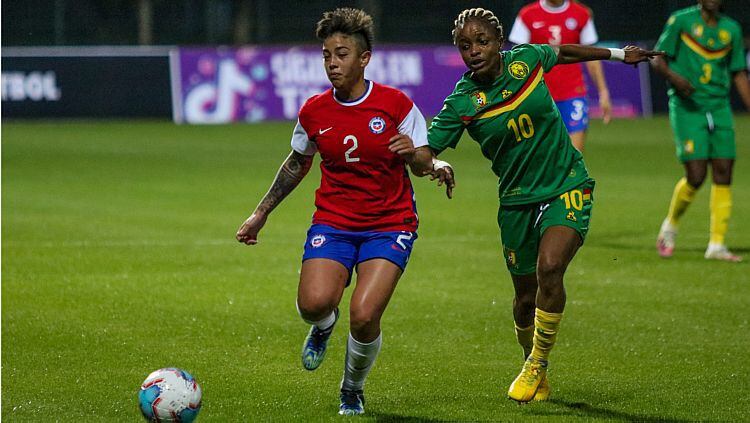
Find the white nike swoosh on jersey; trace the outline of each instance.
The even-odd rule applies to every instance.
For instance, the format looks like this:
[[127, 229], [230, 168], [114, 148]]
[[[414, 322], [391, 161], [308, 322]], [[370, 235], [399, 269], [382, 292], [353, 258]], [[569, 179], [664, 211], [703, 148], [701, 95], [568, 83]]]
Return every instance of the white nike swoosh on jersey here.
[[327, 132], [333, 128], [334, 127], [330, 127], [326, 129], [321, 129], [319, 130], [319, 134], [321, 135]]
[[538, 29], [544, 27], [545, 25], [545, 23], [543, 22], [534, 22], [533, 21], [532, 26], [534, 29]]

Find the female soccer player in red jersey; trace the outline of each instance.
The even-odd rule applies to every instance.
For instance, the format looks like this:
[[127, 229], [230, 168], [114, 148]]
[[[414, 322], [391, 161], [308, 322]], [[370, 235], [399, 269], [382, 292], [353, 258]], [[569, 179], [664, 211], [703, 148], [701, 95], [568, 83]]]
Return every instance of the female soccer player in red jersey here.
[[504, 256], [514, 284], [513, 312], [517, 336], [527, 358], [521, 372], [510, 386], [508, 397], [520, 402], [549, 398], [549, 386], [546, 375], [549, 353], [554, 345], [566, 300], [563, 278], [567, 267], [581, 245], [587, 232], [592, 205], [594, 181], [589, 177], [580, 152], [573, 147], [560, 114], [544, 81], [544, 74], [558, 64], [611, 59], [635, 64], [659, 54], [634, 47], [607, 49], [567, 44], [554, 48], [548, 45], [520, 45], [509, 51], [500, 51], [503, 41], [503, 31], [497, 17], [487, 9], [465, 9], [455, 21], [453, 40], [468, 68], [428, 130], [428, 146], [417, 148], [413, 168], [414, 172], [434, 172], [436, 167], [450, 190], [454, 186], [452, 170], [439, 162], [435, 165], [435, 156], [447, 148], [456, 146], [465, 130], [479, 144], [483, 155], [491, 161], [492, 170], [499, 178], [500, 205], [498, 215]]
[[299, 112], [299, 119], [292, 136], [292, 151], [281, 167], [270, 189], [252, 214], [237, 231], [236, 240], [249, 245], [257, 244], [257, 236], [271, 212], [303, 179], [311, 167], [316, 151], [321, 155], [321, 182], [316, 194], [316, 208], [305, 244], [297, 300], [298, 311], [303, 319], [312, 326], [303, 346], [302, 363], [307, 370], [315, 370], [323, 361], [327, 343], [339, 315], [338, 306], [356, 268], [357, 280], [350, 302], [350, 330], [340, 397], [340, 414], [355, 415], [364, 413], [364, 382], [381, 348], [380, 320], [408, 261], [417, 233], [418, 220], [412, 187], [405, 164], [414, 157], [415, 146], [426, 146], [426, 123], [420, 111], [404, 93], [364, 78], [364, 72], [372, 53], [373, 30], [371, 17], [358, 9], [341, 8], [325, 13], [317, 26], [316, 35], [323, 43], [323, 63], [332, 88], [307, 100]]

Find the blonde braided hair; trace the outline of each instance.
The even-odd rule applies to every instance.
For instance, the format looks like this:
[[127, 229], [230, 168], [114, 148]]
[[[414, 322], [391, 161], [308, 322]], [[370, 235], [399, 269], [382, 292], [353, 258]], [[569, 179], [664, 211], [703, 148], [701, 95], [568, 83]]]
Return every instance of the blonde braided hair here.
[[462, 11], [454, 22], [454, 27], [452, 34], [454, 45], [456, 44], [458, 32], [463, 28], [467, 21], [472, 20], [483, 20], [496, 30], [499, 40], [503, 40], [503, 28], [497, 16], [492, 11], [481, 8], [474, 8], [470, 9], [466, 9]]

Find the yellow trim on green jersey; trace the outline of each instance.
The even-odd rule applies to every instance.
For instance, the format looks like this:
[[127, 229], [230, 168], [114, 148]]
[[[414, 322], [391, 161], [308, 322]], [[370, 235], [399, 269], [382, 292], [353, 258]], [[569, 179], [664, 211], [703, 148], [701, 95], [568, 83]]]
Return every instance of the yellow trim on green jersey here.
[[683, 32], [680, 37], [684, 44], [694, 52], [702, 57], [707, 60], [715, 60], [723, 58], [729, 53], [732, 47], [730, 45], [718, 50], [712, 50], [702, 45], [697, 41], [691, 37], [688, 33]]
[[543, 73], [541, 65], [538, 65], [532, 72], [533, 77], [528, 79], [528, 84], [525, 84], [517, 94], [507, 101], [499, 104], [492, 108], [472, 118], [472, 120], [490, 118], [516, 109], [533, 91], [542, 80]]

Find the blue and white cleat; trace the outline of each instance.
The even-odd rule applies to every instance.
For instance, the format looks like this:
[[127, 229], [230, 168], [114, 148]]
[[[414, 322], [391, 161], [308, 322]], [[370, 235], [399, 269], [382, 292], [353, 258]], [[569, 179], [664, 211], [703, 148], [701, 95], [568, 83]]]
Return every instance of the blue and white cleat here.
[[318, 368], [324, 359], [326, 352], [327, 343], [339, 317], [339, 311], [337, 307], [334, 311], [335, 315], [335, 323], [325, 330], [321, 330], [313, 325], [303, 344], [302, 355], [302, 361], [303, 367], [307, 370], [312, 371]]
[[364, 414], [364, 408], [365, 398], [362, 390], [355, 391], [343, 389], [341, 391], [340, 398], [341, 402], [339, 412], [340, 415], [352, 416]]

